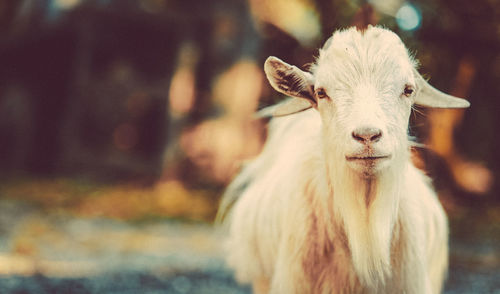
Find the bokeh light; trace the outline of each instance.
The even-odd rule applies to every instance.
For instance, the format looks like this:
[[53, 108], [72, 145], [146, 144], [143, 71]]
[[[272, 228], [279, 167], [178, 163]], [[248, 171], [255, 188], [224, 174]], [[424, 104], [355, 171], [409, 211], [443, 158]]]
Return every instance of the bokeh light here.
[[409, 31], [413, 31], [417, 29], [421, 26], [422, 17], [420, 11], [413, 5], [409, 3], [404, 3], [399, 9], [396, 14], [396, 21], [398, 25], [402, 30]]
[[81, 0], [54, 0], [54, 4], [60, 9], [71, 9], [80, 4]]

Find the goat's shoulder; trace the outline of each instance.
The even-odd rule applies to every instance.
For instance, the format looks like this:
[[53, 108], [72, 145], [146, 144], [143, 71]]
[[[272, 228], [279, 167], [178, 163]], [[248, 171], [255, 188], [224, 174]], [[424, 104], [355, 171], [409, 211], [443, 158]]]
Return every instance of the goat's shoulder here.
[[274, 118], [270, 122], [268, 128], [268, 137], [265, 145], [259, 156], [249, 163], [240, 174], [239, 177], [245, 177], [247, 183], [246, 190], [252, 193], [267, 194], [275, 194], [273, 197], [278, 197], [276, 194], [283, 194], [285, 191], [289, 199], [291, 192], [302, 190], [304, 185], [310, 185], [313, 178], [317, 176], [324, 176], [324, 174], [318, 174], [318, 164], [322, 159], [320, 130], [321, 122], [318, 114], [313, 109], [289, 116]]
[[400, 202], [401, 209], [400, 216], [407, 225], [412, 228], [412, 237], [419, 238], [422, 245], [426, 244], [427, 250], [431, 250], [435, 244], [440, 244], [442, 239], [446, 239], [448, 234], [447, 227], [447, 220], [445, 212], [438, 198], [437, 194], [432, 187], [430, 179], [420, 170], [413, 166], [409, 166], [408, 173], [406, 180], [405, 192]]
[[428, 211], [431, 213], [438, 213], [442, 212], [442, 207], [439, 202], [438, 197], [434, 189], [433, 190], [431, 179], [421, 170], [410, 164], [407, 169], [406, 172], [404, 192], [402, 196], [402, 203], [407, 205], [410, 209], [418, 211], [419, 214], [421, 210]]
[[320, 122], [319, 117], [315, 111], [310, 110], [285, 117], [274, 118], [270, 121], [267, 141], [261, 153], [246, 165], [228, 188], [224, 198], [235, 198], [230, 201], [236, 204], [233, 210], [245, 211], [246, 215], [250, 213], [264, 215], [277, 221], [284, 221], [281, 215], [294, 215], [286, 212], [297, 209], [303, 212], [308, 198], [304, 197], [304, 193], [312, 193], [317, 190], [318, 183], [323, 181], [317, 178], [325, 178], [324, 169], [321, 160], [322, 152], [318, 152], [320, 145]]

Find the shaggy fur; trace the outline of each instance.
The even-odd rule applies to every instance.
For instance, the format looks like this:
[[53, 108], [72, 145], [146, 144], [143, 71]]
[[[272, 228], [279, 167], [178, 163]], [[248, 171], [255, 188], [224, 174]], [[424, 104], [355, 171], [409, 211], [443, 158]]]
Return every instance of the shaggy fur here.
[[[253, 284], [255, 293], [440, 293], [446, 273], [448, 232], [446, 216], [426, 176], [411, 164], [407, 135], [408, 121], [413, 103], [442, 107], [468, 107], [465, 100], [446, 95], [428, 85], [414, 68], [415, 63], [398, 37], [390, 31], [375, 26], [362, 32], [352, 29], [336, 32], [321, 50], [310, 74], [273, 57], [269, 58], [265, 66], [266, 75], [274, 89], [296, 98], [282, 104], [293, 115], [271, 119], [268, 140], [261, 154], [244, 168], [228, 188], [221, 207], [222, 215], [233, 201], [234, 206], [225, 221], [229, 225], [228, 264], [235, 269], [237, 281]], [[369, 128], [380, 131], [381, 136], [367, 143], [355, 138], [355, 132]], [[364, 157], [380, 157], [384, 159], [368, 160]], [[322, 88], [327, 95], [317, 93]]]

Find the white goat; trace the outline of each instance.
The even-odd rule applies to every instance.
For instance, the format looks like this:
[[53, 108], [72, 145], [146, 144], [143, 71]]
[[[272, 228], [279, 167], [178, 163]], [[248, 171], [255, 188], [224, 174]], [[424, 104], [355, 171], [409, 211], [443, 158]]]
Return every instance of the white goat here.
[[229, 187], [221, 206], [222, 215], [234, 201], [234, 205], [226, 221], [229, 225], [228, 264], [235, 269], [238, 281], [253, 284], [255, 293], [440, 293], [445, 278], [448, 259], [448, 233], [446, 216], [426, 176], [411, 163], [410, 144], [407, 134], [409, 117], [413, 104], [434, 107], [464, 108], [470, 106], [466, 100], [447, 95], [430, 86], [415, 69], [416, 64], [397, 35], [383, 28], [370, 27], [363, 31], [353, 28], [335, 32], [320, 51], [310, 74], [270, 56], [263, 67], [273, 88], [294, 98], [272, 108], [274, 116], [293, 115], [274, 118], [270, 123], [268, 140], [261, 154], [244, 168]]

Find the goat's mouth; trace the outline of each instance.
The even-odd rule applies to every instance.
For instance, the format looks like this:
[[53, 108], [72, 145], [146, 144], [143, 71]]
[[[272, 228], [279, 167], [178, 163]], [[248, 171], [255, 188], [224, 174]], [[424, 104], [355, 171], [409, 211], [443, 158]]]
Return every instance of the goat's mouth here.
[[371, 177], [375, 176], [378, 172], [382, 171], [388, 164], [389, 160], [391, 156], [383, 154], [385, 155], [359, 154], [355, 154], [357, 155], [346, 156], [346, 161], [348, 165], [354, 170], [360, 173], [364, 177]]
[[378, 156], [370, 155], [357, 155], [353, 156], [346, 156], [346, 160], [349, 161], [365, 161], [369, 162], [374, 161], [378, 161], [391, 158], [390, 157], [390, 155], [376, 155]]
[[360, 175], [364, 178], [372, 178], [377, 176], [381, 172], [388, 166], [391, 155], [367, 154], [357, 154], [355, 155], [345, 156], [347, 165], [354, 171]]

